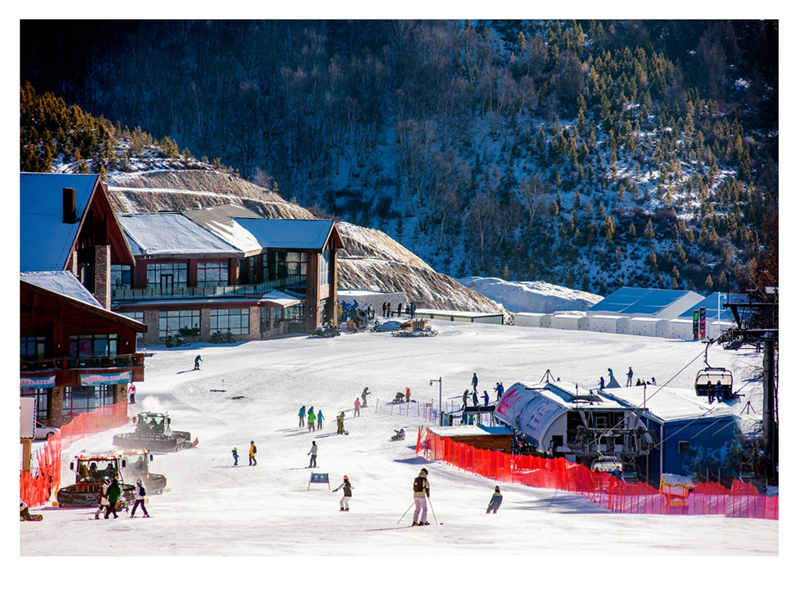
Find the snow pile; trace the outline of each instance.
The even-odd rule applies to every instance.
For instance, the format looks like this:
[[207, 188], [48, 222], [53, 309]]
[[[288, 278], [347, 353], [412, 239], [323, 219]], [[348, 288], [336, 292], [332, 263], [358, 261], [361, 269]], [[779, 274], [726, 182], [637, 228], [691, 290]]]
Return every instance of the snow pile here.
[[479, 277], [475, 276], [457, 280], [464, 286], [477, 292], [501, 305], [507, 310], [514, 313], [548, 313], [572, 311], [584, 311], [602, 300], [602, 296], [539, 281], [533, 282], [509, 282], [499, 278], [491, 277]]

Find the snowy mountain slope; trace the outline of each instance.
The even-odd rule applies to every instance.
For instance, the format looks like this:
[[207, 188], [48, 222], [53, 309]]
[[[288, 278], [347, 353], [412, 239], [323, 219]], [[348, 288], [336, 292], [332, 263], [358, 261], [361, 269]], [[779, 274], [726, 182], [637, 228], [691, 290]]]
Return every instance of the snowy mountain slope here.
[[476, 276], [459, 279], [459, 283], [484, 295], [511, 312], [548, 313], [568, 311], [584, 311], [603, 299], [602, 296], [539, 281], [533, 282], [510, 282], [497, 278]]
[[[478, 292], [463, 286], [448, 276], [438, 273], [418, 257], [381, 231], [361, 227], [340, 221], [337, 225], [346, 246], [340, 254], [339, 287], [345, 289], [364, 289], [378, 291], [402, 291], [420, 307], [460, 310], [474, 312], [501, 312], [501, 307]], [[284, 200], [274, 193], [232, 175], [211, 170], [172, 170], [111, 174], [108, 181], [109, 194], [115, 212], [142, 213], [166, 210], [182, 211], [217, 205], [239, 204], [265, 217], [308, 219], [317, 218], [308, 210]]]

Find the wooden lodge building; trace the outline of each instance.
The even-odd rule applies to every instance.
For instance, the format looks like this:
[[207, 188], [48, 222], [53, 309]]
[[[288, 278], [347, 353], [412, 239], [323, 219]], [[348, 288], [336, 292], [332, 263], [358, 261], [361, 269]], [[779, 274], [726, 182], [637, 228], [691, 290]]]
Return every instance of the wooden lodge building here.
[[128, 400], [128, 384], [144, 380], [144, 356], [136, 350], [136, 336], [147, 331], [144, 325], [110, 310], [110, 268], [112, 263], [130, 265], [135, 262], [99, 177], [95, 175], [71, 175], [22, 173], [20, 188], [20, 394], [36, 399], [36, 419], [47, 425], [60, 427], [81, 413]]
[[259, 340], [286, 333], [310, 332], [323, 323], [337, 320], [337, 250], [344, 245], [333, 220], [265, 219], [240, 206], [226, 205], [191, 211], [120, 215], [119, 219], [135, 258], [135, 265], [112, 265], [112, 306], [114, 310], [147, 324], [148, 332], [143, 340], [144, 345], [166, 343], [179, 337], [187, 342], [214, 341], [213, 335], [230, 334], [232, 340]]

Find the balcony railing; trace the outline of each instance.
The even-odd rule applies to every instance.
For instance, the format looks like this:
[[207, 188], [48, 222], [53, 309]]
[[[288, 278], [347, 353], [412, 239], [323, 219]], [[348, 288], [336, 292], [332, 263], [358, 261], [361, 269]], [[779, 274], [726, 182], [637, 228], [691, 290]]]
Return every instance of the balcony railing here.
[[36, 360], [30, 359], [20, 359], [20, 373], [39, 372], [57, 370], [92, 368], [127, 368], [144, 366], [144, 355], [140, 353], [123, 355], [96, 357], [62, 357]]
[[296, 275], [288, 277], [252, 285], [219, 286], [199, 287], [174, 287], [169, 290], [159, 288], [133, 289], [119, 288], [112, 288], [112, 300], [119, 302], [124, 301], [135, 301], [156, 299], [238, 297], [247, 297], [260, 296], [274, 290], [279, 290], [287, 288], [306, 288], [307, 275]]

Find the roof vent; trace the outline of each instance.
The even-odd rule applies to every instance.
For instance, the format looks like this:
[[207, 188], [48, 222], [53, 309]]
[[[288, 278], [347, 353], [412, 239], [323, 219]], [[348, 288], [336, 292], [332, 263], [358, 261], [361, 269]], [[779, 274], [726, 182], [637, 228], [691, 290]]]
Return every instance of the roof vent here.
[[76, 192], [75, 188], [63, 188], [63, 193], [62, 197], [63, 201], [63, 223], [70, 224], [77, 222], [76, 205]]

